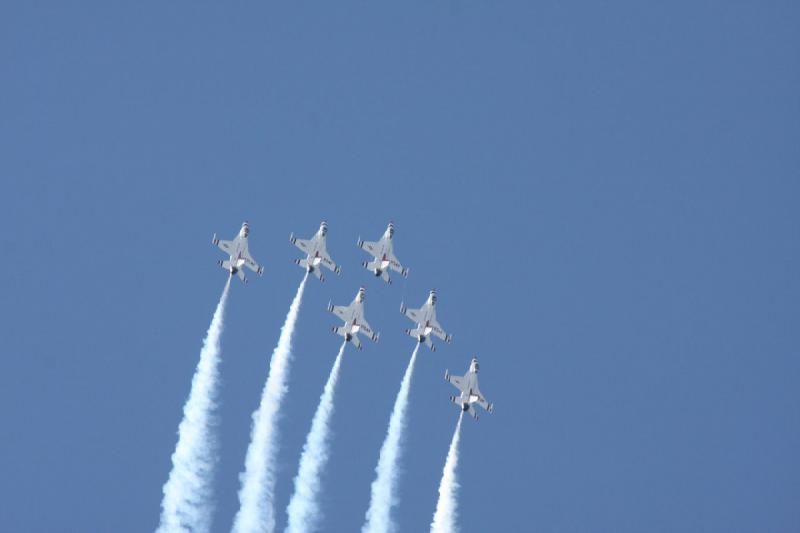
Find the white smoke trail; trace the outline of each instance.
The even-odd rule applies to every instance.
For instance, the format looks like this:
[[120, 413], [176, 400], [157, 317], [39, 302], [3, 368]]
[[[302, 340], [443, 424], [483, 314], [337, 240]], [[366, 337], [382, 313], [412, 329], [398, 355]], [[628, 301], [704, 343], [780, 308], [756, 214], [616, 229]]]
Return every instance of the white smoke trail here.
[[271, 533], [275, 526], [274, 497], [278, 433], [277, 422], [282, 400], [288, 390], [287, 384], [291, 362], [291, 342], [308, 274], [303, 279], [291, 304], [276, 347], [271, 357], [269, 374], [263, 389], [259, 406], [252, 416], [251, 440], [246, 455], [244, 472], [240, 473], [239, 509], [235, 517], [233, 527], [233, 532], [246, 533], [260, 532]]
[[212, 431], [216, 407], [218, 368], [220, 349], [220, 339], [223, 329], [224, 312], [229, 292], [231, 278], [229, 277], [215, 311], [200, 353], [200, 358], [193, 377], [190, 393], [183, 410], [184, 415], [178, 430], [178, 441], [172, 457], [173, 466], [163, 490], [162, 509], [158, 531], [164, 533], [188, 531], [197, 532], [209, 532], [213, 503], [212, 483], [216, 458], [216, 438]]
[[294, 480], [294, 492], [287, 507], [288, 521], [286, 532], [295, 533], [309, 532], [317, 529], [320, 513], [317, 497], [321, 486], [320, 481], [320, 473], [328, 459], [329, 422], [334, 410], [333, 400], [341, 362], [346, 344], [346, 340], [342, 345], [336, 358], [325, 386], [316, 411], [301, 455], [298, 473]]
[[395, 531], [395, 525], [391, 519], [391, 509], [397, 502], [394, 495], [398, 476], [398, 463], [400, 458], [401, 442], [405, 425], [405, 418], [411, 378], [419, 346], [419, 342], [413, 352], [401, 384], [390, 419], [386, 437], [382, 445], [376, 470], [376, 477], [371, 486], [371, 494], [370, 505], [366, 514], [366, 522], [362, 528], [362, 533], [388, 533]]
[[456, 470], [458, 462], [460, 432], [463, 416], [463, 411], [461, 411], [451, 442], [439, 487], [439, 497], [431, 525], [431, 533], [455, 533], [457, 529], [457, 494], [459, 486], [456, 476]]

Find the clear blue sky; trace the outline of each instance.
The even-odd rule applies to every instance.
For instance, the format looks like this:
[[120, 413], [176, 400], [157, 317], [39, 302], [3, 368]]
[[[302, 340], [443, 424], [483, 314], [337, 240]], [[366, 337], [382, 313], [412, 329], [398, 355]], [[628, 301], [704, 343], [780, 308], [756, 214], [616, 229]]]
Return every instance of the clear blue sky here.
[[[362, 523], [380, 442], [414, 340], [404, 337], [400, 301], [418, 306], [432, 286], [439, 290], [439, 320], [456, 335], [454, 344], [421, 355], [414, 379], [398, 520], [402, 531], [424, 531], [432, 516], [439, 478], [457, 414], [443, 371], [463, 372], [472, 354], [481, 358], [481, 389], [496, 406], [495, 414], [464, 422], [460, 508], [462, 532], [795, 532], [800, 530], [800, 316], [798, 199], [800, 191], [800, 10], [796, 2], [463, 2], [451, 0], [387, 6], [370, 2], [280, 3], [133, 2], [120, 3], [6, 2], [0, 9], [0, 207], [2, 355], [0, 359], [0, 530], [138, 532], [154, 529], [181, 413], [202, 340], [225, 280], [210, 235], [233, 236], [244, 218], [252, 222], [251, 251], [265, 266], [265, 277], [233, 287], [224, 337], [215, 531], [230, 529], [251, 420], [281, 324], [301, 276], [288, 234], [310, 235], [324, 218], [330, 223], [329, 249], [344, 271], [323, 285], [311, 280], [299, 321], [290, 393], [285, 403], [278, 493], [281, 529], [302, 443], [338, 345], [325, 304], [346, 302], [365, 284], [367, 315], [382, 341], [345, 355], [337, 397], [332, 455], [324, 480], [325, 532], [356, 531]], [[375, 239], [391, 218], [397, 225], [396, 255], [412, 269], [408, 282], [386, 287], [363, 271], [356, 237]]]

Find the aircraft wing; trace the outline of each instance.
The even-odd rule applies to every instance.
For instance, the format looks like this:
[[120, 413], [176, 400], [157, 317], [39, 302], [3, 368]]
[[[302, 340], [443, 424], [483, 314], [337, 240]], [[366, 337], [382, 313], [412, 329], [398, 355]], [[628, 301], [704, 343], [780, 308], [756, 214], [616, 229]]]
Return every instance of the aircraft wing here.
[[475, 402], [479, 404], [482, 408], [490, 412], [492, 411], [492, 405], [486, 400], [478, 389], [472, 389], [470, 397], [470, 403]]
[[360, 327], [360, 330], [370, 337], [373, 341], [377, 341], [377, 335], [373, 331], [370, 325], [362, 317], [361, 321], [357, 322]]
[[404, 273], [405, 269], [402, 266], [399, 261], [393, 253], [391, 253], [388, 258], [390, 263], [390, 267], [397, 272]]
[[422, 309], [403, 308], [402, 313], [407, 317], [413, 321], [419, 323], [421, 315]]
[[247, 251], [243, 256], [246, 265], [253, 271], [260, 275], [262, 274], [263, 270], [254, 260]]
[[311, 253], [312, 245], [312, 241], [310, 240], [301, 239], [297, 238], [293, 238], [292, 242], [298, 248], [303, 251], [307, 253]]
[[366, 241], [360, 241], [359, 244], [361, 248], [373, 254], [375, 254], [379, 247], [380, 242]]
[[340, 306], [330, 305], [328, 310], [344, 321], [349, 320], [350, 316], [351, 306]]
[[492, 404], [488, 403], [484, 397], [480, 396], [477, 403], [483, 408], [489, 412], [492, 412], [493, 410]]
[[234, 241], [230, 240], [217, 240], [216, 245], [222, 250], [230, 255], [232, 254]]
[[321, 255], [322, 263], [328, 268], [334, 272], [339, 273], [340, 269], [332, 259], [326, 251], [322, 251], [320, 255]]
[[447, 374], [447, 380], [453, 385], [457, 388], [462, 391], [464, 390], [464, 376], [455, 376]]
[[441, 326], [436, 319], [431, 320], [429, 325], [432, 327], [432, 331], [436, 336], [445, 341], [450, 342], [451, 338], [449, 335], [447, 335]]

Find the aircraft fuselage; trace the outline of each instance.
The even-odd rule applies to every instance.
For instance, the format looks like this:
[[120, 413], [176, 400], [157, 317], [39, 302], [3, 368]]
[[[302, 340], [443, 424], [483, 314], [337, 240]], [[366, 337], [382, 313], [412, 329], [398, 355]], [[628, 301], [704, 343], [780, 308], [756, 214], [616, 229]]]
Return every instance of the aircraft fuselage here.
[[317, 250], [313, 255], [308, 253], [307, 260], [307, 271], [310, 273], [314, 272], [315, 268], [318, 267], [321, 262], [320, 252]]

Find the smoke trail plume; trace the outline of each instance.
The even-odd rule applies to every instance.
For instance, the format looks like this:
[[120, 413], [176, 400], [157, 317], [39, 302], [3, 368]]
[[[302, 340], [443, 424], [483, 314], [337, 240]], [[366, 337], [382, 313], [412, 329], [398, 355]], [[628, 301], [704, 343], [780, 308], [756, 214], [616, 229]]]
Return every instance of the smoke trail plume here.
[[240, 484], [239, 497], [240, 507], [234, 520], [233, 532], [250, 533], [256, 532], [271, 533], [275, 528], [274, 496], [278, 434], [277, 422], [282, 400], [288, 390], [287, 384], [291, 362], [291, 341], [308, 275], [306, 273], [291, 304], [276, 347], [271, 357], [269, 374], [263, 390], [260, 405], [252, 416], [251, 440], [246, 454], [245, 469], [240, 475]]
[[209, 532], [212, 509], [212, 483], [216, 459], [216, 438], [212, 431], [216, 407], [218, 368], [220, 349], [220, 339], [223, 329], [224, 312], [229, 292], [231, 278], [229, 277], [215, 311], [200, 353], [200, 358], [193, 377], [190, 393], [183, 410], [184, 415], [178, 430], [178, 441], [172, 457], [172, 469], [163, 489], [162, 509], [158, 531], [164, 533], [188, 531], [199, 532]]
[[294, 480], [294, 492], [287, 508], [288, 520], [286, 532], [293, 533], [303, 533], [316, 530], [320, 517], [319, 504], [317, 500], [320, 487], [320, 473], [328, 460], [328, 453], [329, 423], [334, 410], [333, 400], [341, 362], [347, 341], [342, 344], [334, 363], [320, 399], [316, 412], [301, 455], [298, 473]]
[[362, 528], [362, 533], [386, 533], [395, 531], [395, 525], [391, 518], [391, 509], [397, 502], [395, 494], [403, 432], [405, 427], [405, 418], [411, 379], [418, 350], [418, 343], [413, 352], [404, 376], [394, 405], [385, 439], [381, 448], [378, 464], [376, 468], [376, 477], [371, 486], [371, 494], [370, 505], [366, 514], [366, 522]]
[[451, 442], [439, 487], [439, 497], [431, 525], [431, 533], [455, 533], [457, 529], [457, 494], [459, 486], [456, 476], [456, 470], [458, 462], [460, 432], [463, 416], [463, 411], [461, 411]]

